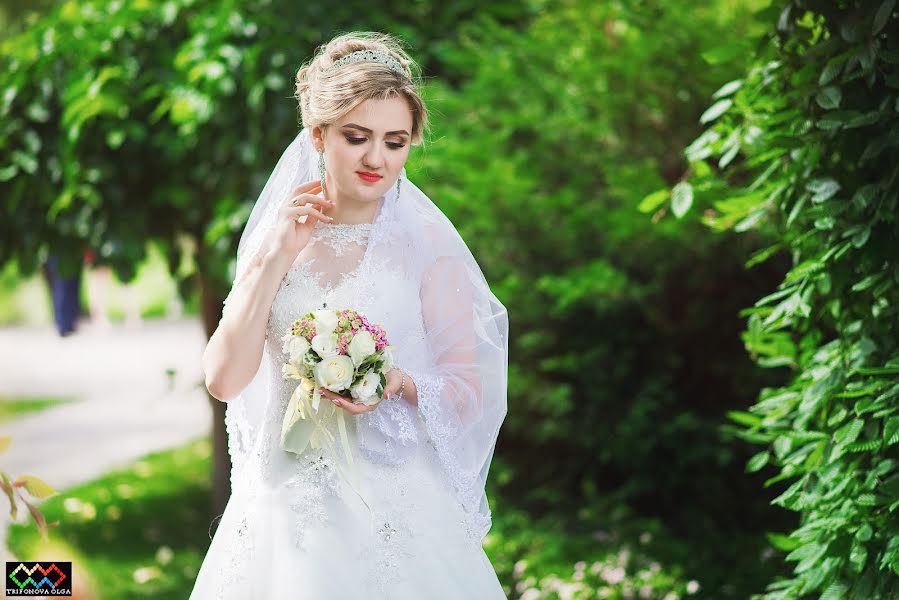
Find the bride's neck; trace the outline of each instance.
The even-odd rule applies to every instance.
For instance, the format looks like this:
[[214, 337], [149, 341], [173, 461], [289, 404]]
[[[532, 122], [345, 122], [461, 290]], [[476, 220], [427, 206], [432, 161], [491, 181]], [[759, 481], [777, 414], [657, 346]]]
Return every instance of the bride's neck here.
[[373, 223], [379, 200], [371, 201], [361, 201], [336, 194], [328, 197], [335, 201], [335, 206], [329, 208], [323, 211], [325, 214], [334, 218], [333, 224], [352, 224]]

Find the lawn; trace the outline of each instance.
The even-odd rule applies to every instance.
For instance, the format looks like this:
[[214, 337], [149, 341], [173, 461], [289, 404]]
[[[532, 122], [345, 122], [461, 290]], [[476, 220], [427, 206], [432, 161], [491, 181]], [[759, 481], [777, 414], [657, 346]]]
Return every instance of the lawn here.
[[68, 402], [74, 401], [74, 399], [69, 399], [50, 397], [35, 397], [31, 398], [7, 397], [0, 396], [0, 424], [9, 422], [17, 418], [41, 411]]
[[[42, 541], [34, 525], [12, 525], [8, 541], [11, 551], [21, 560], [73, 560], [76, 591], [90, 590], [86, 597], [108, 600], [144, 598], [183, 600], [189, 592], [208, 545], [211, 446], [208, 436], [181, 447], [148, 455], [126, 469], [111, 472], [101, 478], [67, 490], [43, 503], [42, 510], [50, 523], [58, 519], [61, 525], [51, 530], [48, 541]], [[653, 558], [653, 553], [672, 543], [654, 522], [637, 519], [621, 508], [596, 505], [575, 515], [546, 515], [538, 518], [506, 504], [493, 493], [494, 525], [484, 545], [511, 599], [643, 598], [669, 600], [688, 596], [699, 589], [699, 583], [685, 580], [679, 567]]]
[[43, 503], [41, 509], [49, 522], [60, 520], [60, 525], [51, 530], [47, 541], [42, 541], [34, 524], [11, 526], [8, 537], [9, 548], [20, 560], [73, 560], [75, 591], [91, 590], [87, 597], [108, 600], [147, 598], [182, 600], [187, 596], [208, 544], [207, 538], [210, 477], [211, 445], [209, 439], [205, 437], [176, 449], [152, 454], [134, 463], [127, 469], [111, 472], [101, 478], [69, 489]]

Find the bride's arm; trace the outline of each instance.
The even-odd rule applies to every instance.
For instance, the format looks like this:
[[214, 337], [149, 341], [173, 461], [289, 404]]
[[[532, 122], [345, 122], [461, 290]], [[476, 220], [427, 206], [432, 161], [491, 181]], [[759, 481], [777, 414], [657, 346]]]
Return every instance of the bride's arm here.
[[[478, 347], [482, 342], [477, 336], [475, 331], [473, 294], [467, 271], [459, 260], [453, 257], [444, 256], [439, 258], [423, 276], [420, 291], [423, 321], [434, 363], [430, 369], [405, 371], [407, 375], [406, 386], [409, 392], [410, 382], [414, 393], [407, 399], [426, 418], [435, 407], [426, 405], [429, 400], [442, 404], [448, 418], [454, 425], [465, 427], [478, 421], [481, 416], [483, 399], [481, 392], [483, 364], [478, 360]], [[419, 404], [419, 385], [427, 377], [438, 380], [442, 389], [439, 397], [425, 397], [425, 407]]]
[[212, 396], [225, 403], [237, 396], [250, 382], [260, 366], [271, 307], [284, 276], [290, 267], [286, 262], [284, 253], [263, 250], [257, 254], [242, 277], [233, 287], [226, 300], [222, 318], [216, 330], [210, 338], [204, 352], [202, 362], [206, 386]]

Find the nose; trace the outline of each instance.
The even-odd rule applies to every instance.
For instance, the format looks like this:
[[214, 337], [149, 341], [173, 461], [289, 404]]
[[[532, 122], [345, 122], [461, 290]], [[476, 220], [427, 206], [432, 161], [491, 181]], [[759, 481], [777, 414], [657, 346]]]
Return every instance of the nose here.
[[383, 161], [383, 151], [378, 144], [373, 144], [371, 148], [364, 154], [363, 163], [366, 168], [370, 169], [376, 173], [381, 166]]

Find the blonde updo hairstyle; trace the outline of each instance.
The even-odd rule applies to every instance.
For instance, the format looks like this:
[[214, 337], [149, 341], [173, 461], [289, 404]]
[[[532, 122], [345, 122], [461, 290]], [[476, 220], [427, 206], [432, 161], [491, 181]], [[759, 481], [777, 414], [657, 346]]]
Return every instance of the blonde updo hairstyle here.
[[[420, 83], [420, 70], [403, 48], [401, 42], [387, 33], [362, 31], [342, 34], [316, 49], [313, 57], [299, 69], [296, 75], [295, 95], [298, 100], [303, 126], [309, 128], [334, 124], [343, 116], [368, 99], [388, 99], [394, 97], [404, 98], [409, 106], [413, 121], [410, 142], [414, 147], [424, 142], [423, 133], [428, 130], [428, 113], [418, 90]], [[324, 71], [340, 58], [358, 50], [370, 50], [388, 53], [402, 65], [405, 75], [401, 75], [380, 62], [366, 60], [344, 65], [329, 72]]]

